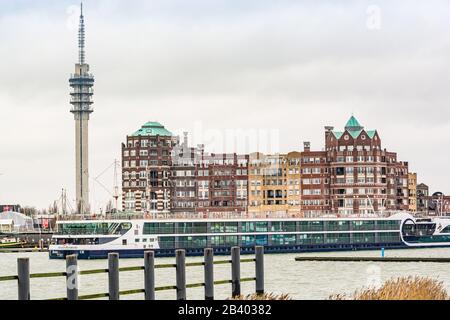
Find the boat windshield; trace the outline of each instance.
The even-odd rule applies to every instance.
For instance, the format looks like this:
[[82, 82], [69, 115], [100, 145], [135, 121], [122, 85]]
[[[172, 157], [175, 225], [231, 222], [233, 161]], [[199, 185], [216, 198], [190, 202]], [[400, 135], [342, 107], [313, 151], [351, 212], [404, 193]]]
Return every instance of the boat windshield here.
[[76, 222], [72, 223], [61, 223], [57, 225], [57, 235], [122, 235], [131, 229], [131, 223], [103, 222]]
[[433, 235], [435, 231], [436, 227], [436, 223], [413, 223], [412, 221], [408, 221], [403, 225], [402, 232], [403, 236], [408, 237], [429, 236]]

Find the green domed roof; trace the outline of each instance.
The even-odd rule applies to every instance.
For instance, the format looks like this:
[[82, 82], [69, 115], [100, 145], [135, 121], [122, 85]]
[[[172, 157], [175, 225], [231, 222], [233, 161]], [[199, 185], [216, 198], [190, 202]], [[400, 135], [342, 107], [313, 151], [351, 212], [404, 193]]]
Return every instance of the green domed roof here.
[[345, 129], [349, 131], [359, 131], [363, 129], [363, 128], [355, 117], [352, 115], [350, 119], [348, 120], [346, 124]]
[[[364, 129], [364, 128], [354, 116], [352, 115], [345, 125], [345, 131], [346, 131], [355, 139], [361, 134]], [[336, 131], [332, 131], [336, 139], [340, 139], [344, 133], [345, 132]], [[371, 131], [366, 131], [366, 132], [370, 139], [373, 139], [376, 133], [376, 130], [369, 130]]]
[[132, 136], [172, 136], [172, 133], [166, 129], [165, 128], [165, 127], [158, 122], [146, 122], [139, 130], [132, 134]]

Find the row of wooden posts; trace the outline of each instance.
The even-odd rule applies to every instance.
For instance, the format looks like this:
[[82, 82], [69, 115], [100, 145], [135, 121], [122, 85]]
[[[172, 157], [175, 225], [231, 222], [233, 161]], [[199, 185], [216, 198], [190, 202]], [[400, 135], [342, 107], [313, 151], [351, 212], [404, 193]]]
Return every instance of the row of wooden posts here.
[[[260, 246], [255, 246], [255, 258], [241, 260], [240, 255], [240, 247], [235, 247], [231, 248], [231, 260], [222, 260], [214, 261], [214, 256], [213, 249], [209, 248], [204, 249], [204, 262], [185, 263], [186, 256], [185, 249], [176, 250], [176, 263], [172, 265], [155, 265], [155, 255], [153, 251], [146, 251], [144, 254], [144, 267], [131, 267], [119, 268], [119, 253], [108, 253], [108, 269], [78, 271], [78, 263], [76, 255], [71, 255], [66, 257], [66, 272], [49, 274], [37, 274], [31, 275], [31, 278], [40, 277], [66, 276], [67, 297], [59, 300], [68, 300], [89, 299], [103, 297], [109, 297], [110, 300], [119, 300], [121, 294], [144, 293], [146, 300], [155, 300], [155, 291], [176, 289], [176, 300], [186, 300], [186, 289], [196, 287], [204, 286], [204, 295], [206, 300], [214, 300], [214, 285], [230, 283], [232, 288], [231, 293], [232, 297], [241, 295], [241, 282], [246, 281], [255, 281], [256, 294], [264, 294], [264, 247]], [[102, 272], [108, 272], [108, 293], [90, 295], [88, 296], [79, 296], [78, 283], [78, 275], [85, 274], [101, 273]], [[28, 258], [18, 258], [18, 274], [16, 278], [18, 281], [18, 300], [30, 300], [30, 271]], [[144, 269], [144, 289], [129, 290], [124, 292], [119, 290], [119, 277], [120, 271], [135, 271]], [[172, 267], [176, 268], [176, 285], [156, 288], [155, 285], [155, 268], [169, 268]], [[204, 283], [186, 284], [186, 267], [193, 266], [204, 266]], [[231, 263], [231, 280], [222, 280], [214, 281], [214, 264], [222, 264], [225, 263]], [[241, 278], [240, 262], [255, 262], [255, 278]]]

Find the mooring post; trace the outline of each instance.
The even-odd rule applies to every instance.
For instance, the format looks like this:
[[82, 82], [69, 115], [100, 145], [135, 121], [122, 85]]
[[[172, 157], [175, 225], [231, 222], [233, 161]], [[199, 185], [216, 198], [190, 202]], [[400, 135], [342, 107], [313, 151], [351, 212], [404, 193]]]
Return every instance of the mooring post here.
[[211, 248], [205, 248], [204, 253], [204, 270], [205, 292], [205, 300], [214, 300], [214, 277], [213, 272], [214, 260], [214, 256], [213, 249]]
[[240, 271], [240, 247], [234, 247], [231, 249], [232, 271], [232, 297], [239, 296], [241, 295]]
[[119, 300], [119, 257], [118, 253], [109, 253], [108, 256], [108, 266], [109, 288], [109, 300]]
[[155, 300], [155, 281], [154, 258], [154, 251], [146, 251], [144, 254], [144, 273], [145, 295], [145, 300]]
[[30, 277], [29, 262], [29, 258], [18, 258], [17, 260], [18, 282], [18, 299], [21, 300], [30, 300]]
[[256, 288], [256, 294], [259, 295], [263, 295], [264, 293], [264, 247], [262, 246], [256, 246], [255, 249], [255, 266]]
[[66, 277], [67, 295], [67, 299], [70, 300], [78, 300], [78, 280], [77, 259], [77, 255], [68, 255], [66, 258]]
[[185, 250], [181, 249], [177, 250], [176, 251], [176, 284], [177, 300], [186, 300], [186, 285], [185, 264]]

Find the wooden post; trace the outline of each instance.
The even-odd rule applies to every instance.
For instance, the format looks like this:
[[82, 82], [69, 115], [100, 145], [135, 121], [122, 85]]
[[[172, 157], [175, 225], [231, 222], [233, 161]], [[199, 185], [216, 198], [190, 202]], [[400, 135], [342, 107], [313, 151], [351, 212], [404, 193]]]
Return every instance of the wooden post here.
[[255, 249], [255, 265], [256, 287], [256, 294], [259, 295], [263, 295], [264, 293], [264, 247], [262, 246], [256, 246]]
[[119, 300], [119, 257], [118, 253], [109, 253], [108, 256], [108, 266], [109, 288], [109, 300]]
[[205, 300], [214, 300], [214, 280], [213, 269], [214, 263], [213, 265], [214, 256], [213, 249], [211, 248], [205, 248], [204, 253], [204, 270], [205, 292]]
[[18, 258], [17, 262], [18, 278], [18, 299], [21, 300], [30, 300], [30, 279], [29, 262], [29, 258]]
[[232, 297], [239, 296], [241, 295], [240, 271], [240, 247], [234, 247], [231, 249], [232, 271]]
[[186, 300], [186, 285], [185, 264], [185, 250], [179, 249], [180, 250], [176, 250], [176, 274], [177, 300]]
[[68, 255], [66, 258], [66, 277], [67, 295], [67, 299], [70, 300], [78, 300], [78, 280], [77, 259], [77, 255]]
[[146, 251], [144, 254], [144, 273], [145, 295], [145, 300], [155, 300], [155, 281], [154, 258], [154, 251]]

